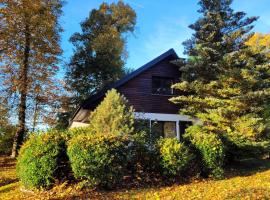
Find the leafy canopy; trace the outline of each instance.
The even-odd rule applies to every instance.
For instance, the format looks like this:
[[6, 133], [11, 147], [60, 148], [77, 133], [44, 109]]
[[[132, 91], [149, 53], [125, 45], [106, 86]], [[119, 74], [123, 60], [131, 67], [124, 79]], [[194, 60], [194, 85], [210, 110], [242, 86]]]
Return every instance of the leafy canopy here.
[[86, 20], [81, 23], [81, 33], [76, 33], [69, 39], [75, 47], [75, 51], [70, 61], [68, 71], [66, 75], [66, 79], [71, 91], [74, 95], [74, 103], [76, 104], [99, 90], [105, 86], [121, 78], [125, 72], [124, 66], [127, 55], [126, 48], [125, 50], [127, 33], [133, 33], [136, 20], [136, 13], [129, 5], [120, 1], [117, 3], [108, 4], [103, 2], [98, 9], [93, 9]]

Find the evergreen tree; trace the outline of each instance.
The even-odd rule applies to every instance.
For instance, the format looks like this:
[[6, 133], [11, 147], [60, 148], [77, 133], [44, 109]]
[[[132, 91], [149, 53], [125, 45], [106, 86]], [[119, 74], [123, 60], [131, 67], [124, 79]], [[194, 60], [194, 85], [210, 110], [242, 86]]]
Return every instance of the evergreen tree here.
[[231, 152], [236, 153], [235, 148], [239, 149], [256, 145], [265, 135], [265, 126], [262, 113], [266, 104], [270, 98], [270, 72], [269, 61], [265, 55], [259, 52], [254, 52], [246, 43], [252, 35], [250, 32], [253, 27], [252, 24], [257, 19], [256, 17], [246, 18], [246, 14], [242, 12], [234, 12], [231, 6], [232, 0], [201, 0], [199, 3], [202, 8], [198, 11], [203, 15], [196, 23], [190, 26], [195, 32], [192, 38], [184, 43], [188, 57], [186, 64], [182, 69], [183, 73], [182, 81], [173, 87], [182, 91], [186, 94], [170, 99], [174, 102], [183, 105], [181, 112], [200, 119], [205, 129], [219, 135], [223, 140], [227, 146], [228, 153]]
[[76, 33], [69, 39], [75, 47], [75, 51], [72, 57], [67, 71], [66, 78], [69, 88], [73, 95], [72, 103], [76, 105], [105, 86], [121, 78], [125, 71], [124, 66], [127, 53], [125, 48], [126, 44], [126, 37], [128, 32], [133, 32], [136, 21], [136, 12], [128, 5], [120, 1], [117, 3], [108, 4], [103, 2], [98, 9], [93, 9], [86, 20], [81, 23], [81, 33]]
[[133, 132], [134, 116], [133, 112], [134, 112], [133, 108], [128, 105], [128, 101], [124, 96], [119, 94], [115, 89], [113, 89], [107, 92], [106, 96], [99, 106], [91, 113], [89, 118], [90, 124], [89, 129], [95, 133], [112, 134], [129, 134]]

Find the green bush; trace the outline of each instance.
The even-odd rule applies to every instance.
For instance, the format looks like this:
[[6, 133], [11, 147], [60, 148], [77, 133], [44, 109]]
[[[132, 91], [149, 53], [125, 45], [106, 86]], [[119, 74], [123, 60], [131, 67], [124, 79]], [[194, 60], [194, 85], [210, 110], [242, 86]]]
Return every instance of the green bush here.
[[186, 129], [186, 133], [184, 135], [184, 139], [191, 143], [192, 145], [197, 151], [199, 155], [197, 156], [201, 158], [203, 164], [202, 169], [203, 172], [209, 174], [215, 178], [222, 178], [223, 176], [223, 167], [224, 159], [225, 155], [224, 146], [221, 139], [216, 135], [215, 134], [208, 131], [201, 126], [197, 125], [193, 125]]
[[193, 160], [194, 156], [190, 151], [187, 146], [186, 146], [182, 143], [181, 143], [175, 138], [163, 138], [158, 141], [157, 146], [158, 149], [160, 154], [160, 160], [163, 171], [164, 174], [170, 177], [178, 177], [182, 175], [183, 175], [183, 173], [191, 163], [192, 159]]
[[68, 144], [68, 155], [70, 159], [71, 165], [75, 178], [83, 180], [87, 180], [90, 186], [93, 187], [110, 188], [114, 187], [117, 183], [121, 181], [123, 176], [125, 172], [127, 161], [127, 148], [129, 141], [128, 137], [123, 136], [119, 136], [111, 134], [88, 134], [86, 135], [79, 135], [71, 139]]
[[148, 176], [159, 176], [161, 171], [159, 159], [159, 155], [156, 148], [155, 147], [149, 140], [149, 138], [148, 134], [144, 132], [140, 132], [133, 135], [132, 135], [128, 150], [128, 169], [133, 177], [138, 178], [142, 181], [149, 178]]
[[17, 163], [16, 169], [18, 177], [26, 188], [47, 188], [51, 186], [57, 179], [59, 180], [64, 177], [68, 169], [66, 149], [65, 142], [60, 133], [56, 131], [50, 131], [52, 132], [36, 134], [31, 135], [29, 139], [24, 143], [20, 150]]
[[14, 137], [16, 130], [17, 129], [13, 126], [8, 126], [4, 127], [0, 127], [0, 155], [10, 155], [11, 153], [13, 142]]
[[131, 134], [134, 130], [133, 126], [134, 122], [134, 111], [132, 107], [128, 106], [128, 102], [126, 98], [118, 93], [115, 89], [113, 89], [107, 92], [106, 96], [99, 106], [90, 114], [90, 123], [89, 128], [93, 133], [116, 134], [116, 135], [123, 134]]
[[63, 135], [67, 142], [68, 141], [71, 139], [80, 135], [91, 134], [93, 133], [90, 129], [89, 127], [80, 127], [78, 128], [72, 128], [68, 130], [63, 132], [64, 133]]

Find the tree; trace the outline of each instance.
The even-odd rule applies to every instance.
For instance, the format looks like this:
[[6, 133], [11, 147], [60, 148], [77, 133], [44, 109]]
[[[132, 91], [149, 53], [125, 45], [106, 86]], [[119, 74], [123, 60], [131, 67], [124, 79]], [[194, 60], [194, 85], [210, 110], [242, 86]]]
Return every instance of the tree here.
[[183, 74], [182, 81], [174, 86], [174, 88], [182, 91], [186, 94], [170, 99], [175, 103], [181, 104], [183, 108], [181, 112], [200, 119], [205, 129], [216, 134], [222, 138], [227, 147], [228, 153], [236, 154], [240, 149], [258, 145], [265, 135], [265, 124], [262, 115], [265, 105], [270, 100], [270, 73], [269, 59], [263, 54], [259, 52], [254, 52], [246, 43], [252, 35], [250, 32], [253, 27], [252, 24], [257, 19], [256, 17], [246, 18], [246, 14], [242, 12], [234, 12], [231, 6], [232, 0], [201, 0], [199, 3], [201, 7], [199, 11], [203, 16], [194, 24], [190, 26], [195, 32], [192, 38], [184, 43], [188, 57], [185, 68], [183, 66]]
[[15, 135], [12, 156], [16, 156], [17, 151], [21, 144], [26, 130], [26, 121], [27, 107], [31, 100], [31, 91], [35, 92], [34, 87], [37, 81], [41, 82], [41, 91], [52, 77], [57, 73], [58, 69], [56, 65], [59, 61], [59, 56], [62, 51], [60, 47], [60, 33], [62, 29], [59, 24], [59, 18], [62, 12], [61, 10], [63, 3], [61, 0], [33, 0], [20, 0], [16, 1], [12, 0], [1, 0], [0, 15], [1, 32], [0, 33], [0, 46], [4, 49], [0, 55], [0, 67], [2, 78], [5, 89], [10, 94], [17, 94], [19, 97], [19, 102], [17, 107], [19, 116], [18, 125], [18, 130]]
[[6, 99], [2, 97], [0, 97], [0, 128], [3, 127], [7, 124], [8, 124], [8, 106], [7, 99]]
[[128, 5], [120, 1], [117, 3], [108, 4], [103, 2], [98, 9], [93, 9], [86, 20], [81, 23], [82, 33], [76, 33], [69, 39], [75, 47], [75, 51], [70, 61], [66, 76], [66, 80], [70, 88], [70, 90], [73, 94], [73, 104], [78, 105], [81, 101], [100, 90], [102, 88], [113, 82], [114, 82], [122, 77], [125, 71], [124, 66], [127, 53], [125, 48], [126, 44], [126, 39], [127, 33], [133, 32], [136, 21], [136, 14], [132, 8]]
[[246, 43], [247, 45], [251, 47], [254, 52], [261, 53], [265, 53], [270, 59], [270, 34], [255, 33]]
[[113, 90], [108, 91], [104, 99], [98, 107], [91, 113], [89, 118], [90, 122], [89, 128], [93, 133], [112, 134], [129, 134], [133, 132], [134, 116], [134, 111], [132, 107], [128, 106], [128, 102], [124, 96], [119, 94], [115, 89], [111, 89]]

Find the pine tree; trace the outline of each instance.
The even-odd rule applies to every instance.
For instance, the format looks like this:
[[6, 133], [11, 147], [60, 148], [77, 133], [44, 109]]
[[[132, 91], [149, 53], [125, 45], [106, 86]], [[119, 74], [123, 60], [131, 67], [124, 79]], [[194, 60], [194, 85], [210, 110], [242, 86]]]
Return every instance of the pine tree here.
[[188, 95], [183, 95], [170, 99], [174, 102], [183, 105], [181, 112], [200, 119], [203, 125], [208, 131], [219, 135], [226, 144], [229, 152], [236, 153], [235, 149], [247, 147], [257, 144], [265, 135], [265, 125], [262, 115], [265, 105], [270, 100], [270, 70], [269, 61], [265, 55], [259, 52], [255, 53], [246, 43], [252, 35], [250, 32], [253, 27], [252, 24], [257, 18], [256, 17], [246, 18], [246, 14], [242, 12], [234, 12], [231, 6], [232, 0], [200, 0], [201, 9], [199, 11], [203, 16], [194, 24], [190, 26], [195, 32], [190, 40], [184, 43], [188, 57], [183, 72], [182, 81], [173, 87], [180, 90]]
[[111, 89], [113, 90], [108, 91], [104, 99], [101, 103], [90, 115], [90, 124], [89, 129], [95, 133], [112, 134], [129, 134], [133, 132], [134, 116], [133, 112], [134, 112], [133, 108], [128, 105], [128, 102], [124, 96], [119, 94], [115, 89]]
[[75, 51], [72, 57], [67, 71], [66, 78], [69, 88], [74, 97], [72, 103], [78, 105], [83, 100], [109, 84], [114, 82], [122, 77], [125, 71], [124, 64], [127, 56], [126, 45], [126, 40], [127, 34], [133, 32], [136, 21], [136, 13], [129, 5], [120, 1], [117, 3], [108, 4], [103, 2], [98, 9], [93, 9], [86, 20], [81, 23], [82, 33], [76, 33], [69, 39], [75, 47]]
[[1, 0], [0, 13], [0, 22], [1, 26], [0, 37], [0, 44], [2, 51], [0, 55], [0, 63], [1, 79], [2, 83], [5, 87], [5, 92], [19, 97], [17, 109], [18, 111], [18, 130], [15, 136], [12, 157], [16, 156], [17, 151], [21, 144], [26, 130], [26, 120], [27, 108], [31, 102], [31, 91], [33, 91], [37, 81], [41, 82], [41, 88], [43, 89], [47, 83], [49, 83], [52, 77], [57, 73], [58, 69], [56, 65], [59, 61], [59, 56], [62, 51], [60, 47], [60, 33], [62, 30], [58, 21], [61, 14], [61, 10], [63, 3], [61, 0], [16, 0]]

